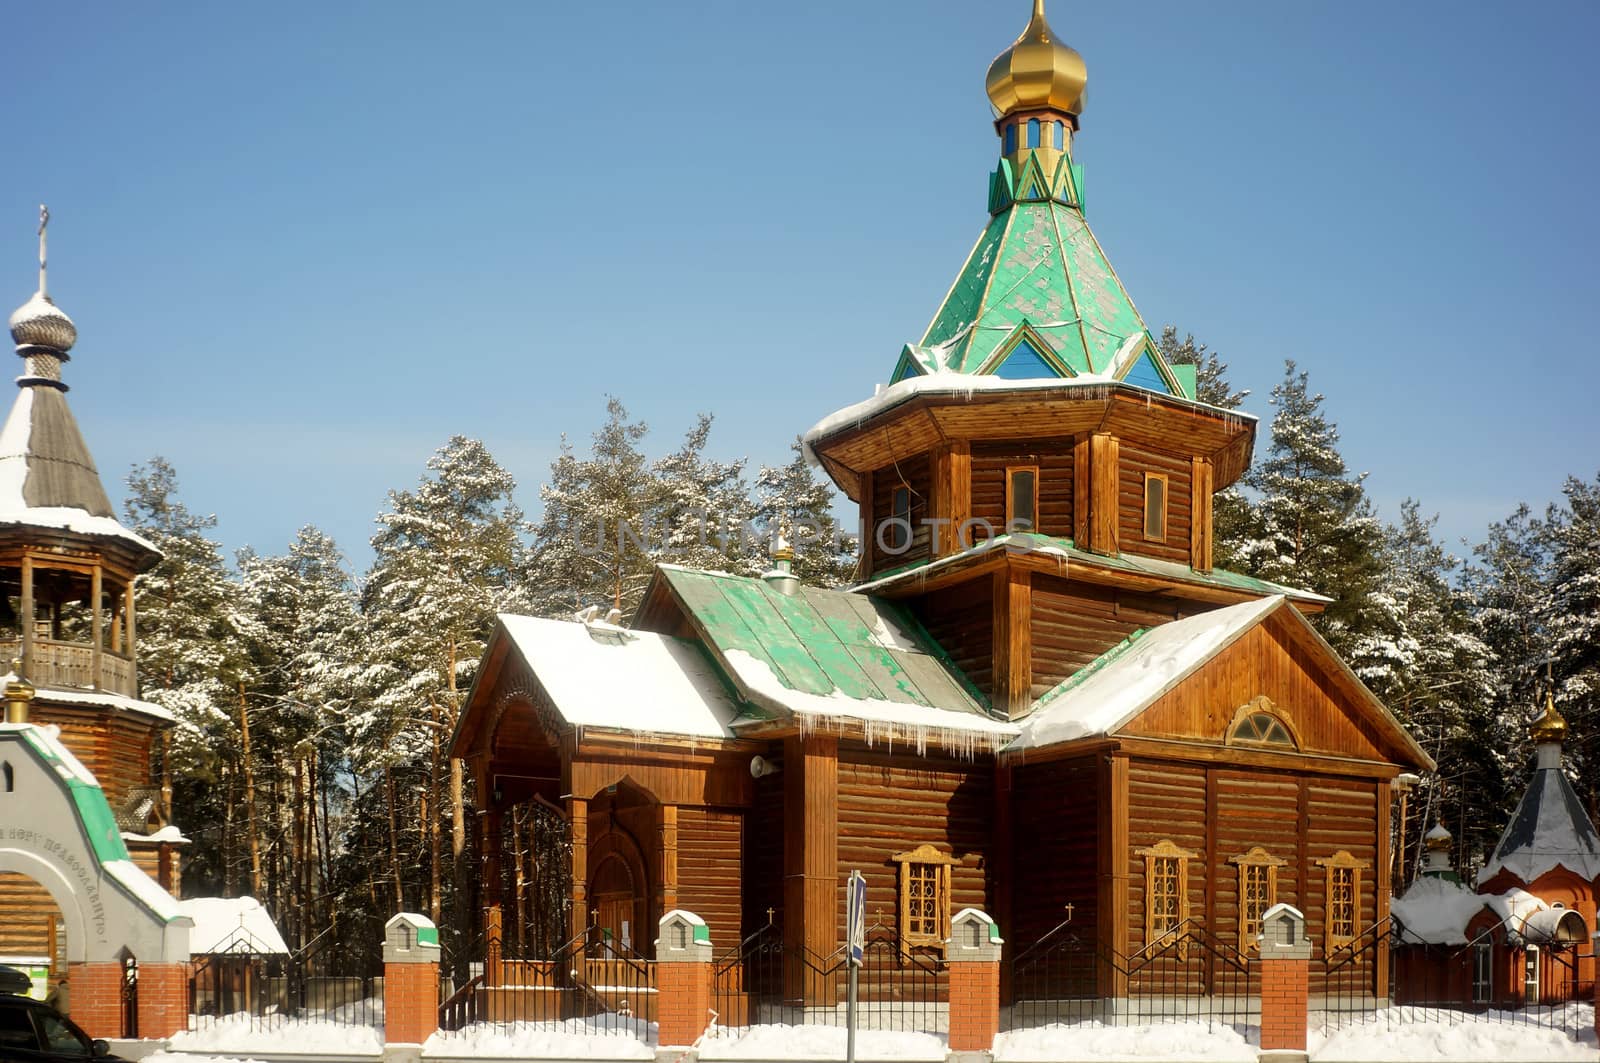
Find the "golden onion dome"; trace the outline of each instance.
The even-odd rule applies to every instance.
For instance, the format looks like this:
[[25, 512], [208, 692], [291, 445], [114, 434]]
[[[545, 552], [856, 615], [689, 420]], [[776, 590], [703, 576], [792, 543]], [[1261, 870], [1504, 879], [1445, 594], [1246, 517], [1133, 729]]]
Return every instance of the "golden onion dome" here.
[[1448, 851], [1452, 844], [1453, 838], [1450, 832], [1440, 823], [1426, 833], [1424, 839], [1426, 849], [1430, 851]]
[[1034, 0], [1032, 18], [1015, 43], [997, 56], [988, 71], [985, 87], [997, 114], [1001, 116], [1025, 109], [1051, 109], [1076, 116], [1082, 112], [1087, 75], [1084, 60], [1078, 52], [1057, 40], [1045, 17], [1043, 0]]
[[1530, 726], [1529, 734], [1532, 741], [1537, 744], [1564, 742], [1568, 729], [1568, 724], [1555, 707], [1552, 696], [1547, 690], [1545, 707], [1542, 713]]

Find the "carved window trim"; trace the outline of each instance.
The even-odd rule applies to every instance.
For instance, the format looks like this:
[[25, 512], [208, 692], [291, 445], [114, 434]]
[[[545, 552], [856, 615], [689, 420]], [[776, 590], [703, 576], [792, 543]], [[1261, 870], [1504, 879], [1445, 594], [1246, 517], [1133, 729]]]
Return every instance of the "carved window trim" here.
[[951, 917], [950, 907], [951, 869], [959, 860], [926, 843], [914, 849], [893, 855], [890, 861], [899, 865], [897, 923], [901, 951], [906, 954], [915, 949], [933, 950], [942, 955], [950, 933]]
[[[1168, 520], [1170, 497], [1170, 485], [1168, 473], [1146, 472], [1144, 476], [1143, 500], [1144, 504], [1143, 536], [1146, 542], [1165, 542], [1168, 537]], [[1159, 491], [1159, 499], [1153, 499], [1153, 486], [1156, 482], [1160, 484]]]
[[1355, 941], [1360, 931], [1359, 923], [1362, 894], [1362, 872], [1370, 868], [1370, 862], [1358, 859], [1347, 850], [1340, 849], [1332, 857], [1316, 859], [1315, 863], [1324, 868], [1324, 951], [1326, 955]]
[[[1237, 709], [1227, 729], [1225, 741], [1230, 745], [1246, 745], [1259, 748], [1270, 749], [1274, 748], [1299, 751], [1302, 745], [1300, 736], [1290, 713], [1279, 707], [1266, 695], [1258, 695]], [[1269, 717], [1282, 731], [1288, 741], [1242, 735], [1240, 729], [1251, 727], [1254, 721], [1262, 717]]]
[[1169, 839], [1162, 839], [1152, 846], [1135, 849], [1135, 854], [1145, 858], [1145, 950], [1168, 943], [1174, 934], [1178, 934], [1177, 947], [1181, 957], [1187, 958], [1186, 935], [1179, 930], [1188, 915], [1188, 863], [1199, 853], [1181, 848]]
[[1262, 846], [1256, 846], [1244, 853], [1230, 858], [1229, 862], [1236, 866], [1238, 874], [1238, 915], [1239, 951], [1246, 952], [1258, 949], [1263, 915], [1276, 903], [1278, 868], [1286, 865], [1287, 861], [1272, 856]]
[[[1039, 496], [1040, 482], [1039, 467], [1035, 465], [1018, 464], [1005, 466], [1005, 482], [1006, 492], [1005, 529], [1007, 533], [1012, 531], [1037, 532], [1039, 525]], [[1026, 528], [1017, 526], [1018, 516], [1015, 494], [1015, 479], [1018, 474], [1028, 474], [1031, 478], [1031, 494], [1030, 503], [1032, 516]]]

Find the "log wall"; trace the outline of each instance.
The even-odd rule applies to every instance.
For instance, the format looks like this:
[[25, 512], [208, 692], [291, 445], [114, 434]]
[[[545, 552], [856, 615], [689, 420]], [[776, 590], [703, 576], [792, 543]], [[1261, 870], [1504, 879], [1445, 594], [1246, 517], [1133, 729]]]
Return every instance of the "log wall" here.
[[[863, 547], [869, 560], [868, 571], [874, 575], [931, 558], [932, 543], [931, 528], [921, 521], [931, 516], [932, 478], [930, 462], [926, 454], [878, 470], [872, 474], [872, 514], [866, 533], [867, 541]], [[893, 541], [890, 532], [886, 531], [880, 536], [879, 530], [893, 515], [893, 498], [895, 490], [902, 486], [910, 487], [910, 503], [911, 541], [909, 548], [899, 552], [886, 551], [882, 544]]]
[[1035, 443], [976, 443], [972, 445], [971, 517], [987, 521], [999, 535], [1006, 529], [1006, 468], [1013, 466], [1034, 466], [1038, 467], [1039, 518], [1036, 530], [1042, 534], [1070, 538], [1073, 534], [1073, 467], [1072, 442], [1070, 438], [1059, 441], [1042, 440]]
[[[1119, 539], [1122, 552], [1160, 558], [1188, 564], [1190, 560], [1192, 457], [1188, 454], [1176, 455], [1163, 453], [1122, 440], [1119, 449]], [[1145, 538], [1145, 473], [1161, 473], [1168, 479], [1166, 534], [1160, 541], [1153, 541]]]
[[993, 645], [992, 580], [976, 579], [952, 588], [937, 591], [908, 603], [924, 626], [970, 681], [987, 696], [993, 695]]
[[1015, 830], [1011, 896], [1012, 926], [1001, 929], [1015, 956], [1067, 918], [1066, 905], [1072, 904], [1071, 922], [1085, 940], [1095, 938], [1100, 884], [1097, 863], [1099, 790], [1096, 758], [1084, 757], [1014, 768], [1012, 802]]
[[891, 862], [892, 856], [927, 843], [960, 860], [951, 870], [950, 914], [966, 907], [986, 906], [985, 860], [991, 839], [993, 766], [988, 761], [968, 762], [929, 757], [913, 762], [902, 749], [892, 753], [860, 747], [842, 747], [838, 767], [838, 923], [842, 934], [844, 914], [844, 884], [851, 870], [860, 870], [867, 881], [867, 925], [880, 921], [898, 933], [898, 865]]
[[719, 950], [733, 947], [743, 936], [741, 891], [743, 815], [736, 811], [683, 807], [678, 810], [677, 860], [678, 866], [677, 906], [699, 915], [708, 925], [714, 946]]
[[1122, 591], [1059, 577], [1036, 575], [1033, 580], [1031, 633], [1032, 651], [1032, 693], [1037, 698], [1088, 664], [1138, 629], [1152, 627], [1216, 607], [1208, 604]]

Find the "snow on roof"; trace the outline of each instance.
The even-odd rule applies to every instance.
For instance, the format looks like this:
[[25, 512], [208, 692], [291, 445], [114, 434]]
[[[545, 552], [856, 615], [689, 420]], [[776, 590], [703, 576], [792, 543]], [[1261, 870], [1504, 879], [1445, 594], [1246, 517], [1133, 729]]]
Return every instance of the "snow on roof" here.
[[634, 631], [611, 626], [501, 614], [499, 621], [565, 721], [573, 726], [607, 728], [643, 733], [677, 734], [713, 738], [732, 737], [730, 723], [740, 710], [703, 652], [692, 642], [648, 632]]
[[169, 824], [152, 833], [142, 833], [126, 831], [120, 833], [124, 841], [168, 843], [179, 844], [189, 844], [192, 840], [185, 836], [177, 826]]
[[[33, 455], [32, 445], [36, 388], [26, 386], [20, 390], [6, 422], [0, 430], [0, 522], [69, 531], [130, 541], [152, 553], [160, 554], [155, 546], [119, 523], [113, 516], [94, 516], [86, 510], [70, 506], [32, 506], [26, 501], [25, 491]], [[91, 468], [88, 474], [98, 480]]]
[[1403, 928], [1402, 941], [1446, 945], [1462, 945], [1468, 941], [1466, 929], [1471, 920], [1487, 906], [1489, 898], [1479, 895], [1459, 882], [1433, 875], [1425, 875], [1416, 879], [1403, 895], [1392, 899], [1390, 909], [1392, 919]]
[[[976, 393], [1004, 393], [1114, 386], [1138, 390], [1137, 385], [1116, 379], [1109, 373], [1081, 373], [1075, 376], [1016, 380], [995, 376], [952, 371], [941, 371], [909, 377], [880, 389], [872, 397], [841, 409], [820, 420], [802, 436], [803, 452], [811, 464], [818, 463], [813, 448], [814, 443], [845, 429], [857, 427], [890, 409], [921, 395], [946, 395], [970, 399]], [[1234, 420], [1253, 423], [1258, 419], [1247, 413], [1215, 407], [1181, 396], [1162, 395], [1166, 398], [1210, 410]]]
[[175, 718], [171, 711], [161, 705], [123, 695], [101, 691], [87, 691], [40, 687], [36, 691], [35, 700], [51, 704], [82, 705], [99, 706], [118, 709], [151, 717], [166, 722], [173, 722]]
[[178, 902], [178, 908], [195, 922], [190, 934], [190, 955], [202, 955], [226, 953], [263, 955], [270, 954], [286, 954], [290, 951], [268, 912], [251, 896], [233, 898], [203, 897], [185, 899]]
[[1558, 866], [1564, 867], [1588, 881], [1600, 876], [1600, 838], [1582, 803], [1558, 765], [1536, 769], [1529, 786], [1500, 839], [1490, 861], [1478, 874], [1478, 883], [1486, 882], [1502, 870], [1508, 871], [1525, 884], [1531, 884], [1542, 875]]
[[1281, 596], [1272, 596], [1163, 624], [1132, 638], [1080, 671], [1040, 699], [1009, 750], [1025, 750], [1114, 731], [1194, 672], [1198, 667], [1287, 601]]
[[867, 743], [900, 741], [914, 746], [921, 756], [930, 740], [948, 750], [969, 754], [981, 747], [992, 753], [1004, 747], [1019, 731], [1015, 725], [965, 711], [847, 695], [836, 688], [830, 694], [822, 695], [791, 689], [780, 680], [768, 663], [739, 648], [728, 648], [723, 655], [735, 674], [734, 678], [751, 700], [764, 708], [793, 714], [801, 723], [802, 731], [813, 726], [827, 726], [848, 720], [862, 723]]

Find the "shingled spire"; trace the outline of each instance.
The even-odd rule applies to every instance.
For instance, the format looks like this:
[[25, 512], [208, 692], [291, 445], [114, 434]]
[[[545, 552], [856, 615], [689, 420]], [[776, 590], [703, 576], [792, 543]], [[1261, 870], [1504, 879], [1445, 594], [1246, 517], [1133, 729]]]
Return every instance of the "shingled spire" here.
[[62, 369], [78, 336], [75, 325], [48, 294], [46, 243], [49, 211], [41, 205], [39, 232], [39, 289], [9, 319], [10, 333], [25, 367], [16, 381], [20, 390], [0, 435], [0, 524], [26, 525], [118, 539], [135, 554], [155, 558], [151, 546], [115, 521], [112, 506], [74, 416], [66, 402]]

